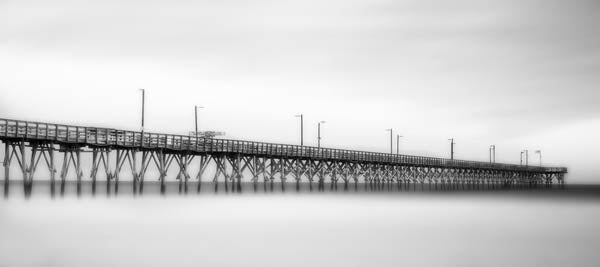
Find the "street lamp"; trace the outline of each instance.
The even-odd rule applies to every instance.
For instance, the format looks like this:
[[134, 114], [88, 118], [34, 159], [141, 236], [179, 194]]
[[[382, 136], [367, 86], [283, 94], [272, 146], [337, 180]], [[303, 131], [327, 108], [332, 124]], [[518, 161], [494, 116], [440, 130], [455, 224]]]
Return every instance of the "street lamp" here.
[[527, 168], [528, 164], [528, 150], [525, 150], [521, 153], [525, 153], [525, 165]]
[[496, 147], [495, 145], [491, 145], [490, 148], [490, 163], [494, 163], [496, 162], [495, 157], [496, 159]]
[[397, 137], [397, 144], [396, 142], [397, 146], [397, 155], [399, 155], [399, 148], [400, 138], [404, 137], [398, 134]]
[[324, 121], [319, 121], [318, 124], [318, 148], [322, 147], [321, 146], [321, 124], [327, 123]]
[[454, 142], [454, 138], [450, 138], [452, 139], [448, 139], [448, 141], [451, 141], [451, 152], [450, 150], [451, 154], [450, 152], [451, 156], [451, 160], [454, 160], [454, 146], [456, 143]]
[[393, 154], [393, 129], [391, 128], [389, 129], [387, 129], [385, 130], [390, 132], [390, 154]]
[[145, 104], [145, 89], [139, 89], [142, 93], [142, 105], [141, 124], [141, 130], [143, 136], [144, 128], [144, 122]]
[[139, 89], [142, 93], [142, 106], [141, 123], [141, 131], [140, 146], [143, 146], [144, 132], [144, 122], [145, 104], [145, 90], [143, 89]]
[[521, 151], [520, 154], [520, 164], [522, 167], [523, 163], [523, 157], [524, 151]]
[[303, 146], [303, 114], [298, 114], [300, 115], [296, 115], [295, 117], [299, 117], [300, 118], [301, 128], [301, 146]]
[[197, 147], [198, 141], [198, 111], [199, 107], [201, 109], [205, 108], [202, 106], [198, 106], [196, 105], [194, 109], [195, 113], [195, 131], [196, 145]]
[[541, 150], [536, 150], [535, 153], [538, 154], [539, 154], [539, 162], [541, 168], [542, 165], [542, 154]]

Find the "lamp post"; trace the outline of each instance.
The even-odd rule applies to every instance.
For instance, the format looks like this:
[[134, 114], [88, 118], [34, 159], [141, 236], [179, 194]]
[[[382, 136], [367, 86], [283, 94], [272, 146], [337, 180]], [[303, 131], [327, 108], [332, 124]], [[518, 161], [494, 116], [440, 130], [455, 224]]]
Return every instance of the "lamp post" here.
[[524, 151], [521, 151], [520, 156], [520, 164], [522, 167], [523, 163], [523, 157]]
[[447, 140], [451, 141], [451, 149], [450, 153], [451, 157], [451, 160], [454, 160], [454, 146], [456, 143], [454, 142], [454, 138], [452, 138]]
[[296, 115], [295, 117], [299, 117], [300, 119], [301, 128], [300, 132], [302, 133], [300, 133], [301, 139], [301, 146], [303, 146], [303, 114], [298, 114], [300, 115]]
[[145, 104], [145, 89], [139, 89], [142, 93], [142, 104], [141, 109], [142, 107], [141, 122], [141, 135], [140, 146], [143, 146], [144, 128], [144, 122]]
[[527, 149], [522, 152], [525, 153], [525, 165], [527, 168], [528, 164], [528, 151]]
[[542, 154], [541, 150], [536, 150], [535, 153], [538, 154], [539, 154], [539, 164], [541, 168], [542, 165]]
[[201, 109], [205, 108], [202, 106], [197, 106], [197, 104], [194, 108], [195, 114], [195, 132], [196, 146], [197, 148], [198, 142], [198, 111], [199, 107]]
[[322, 147], [321, 146], [321, 124], [327, 123], [324, 121], [319, 121], [318, 124], [318, 148]]
[[496, 160], [496, 147], [495, 145], [491, 145], [490, 148], [490, 163], [494, 163], [496, 162], [495, 158]]
[[390, 132], [390, 154], [393, 154], [393, 129], [391, 128], [389, 129], [387, 129], [385, 130]]
[[396, 141], [397, 147], [397, 153], [395, 154], [399, 155], [399, 148], [400, 138], [404, 137], [398, 134], [397, 137], [397, 143]]

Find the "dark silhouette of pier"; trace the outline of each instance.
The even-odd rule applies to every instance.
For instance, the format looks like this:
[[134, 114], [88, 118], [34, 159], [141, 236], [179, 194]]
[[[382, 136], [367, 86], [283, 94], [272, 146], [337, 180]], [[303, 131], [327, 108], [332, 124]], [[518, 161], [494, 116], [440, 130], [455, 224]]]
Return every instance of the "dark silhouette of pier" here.
[[[92, 153], [90, 174], [92, 193], [96, 193], [97, 175], [101, 170], [106, 176], [106, 193], [119, 191], [119, 176], [126, 168], [132, 173], [133, 194], [143, 194], [147, 170], [153, 165], [158, 172], [161, 193], [165, 192], [169, 168], [176, 168], [179, 192], [186, 193], [191, 190], [200, 192], [204, 173], [209, 165], [213, 164], [216, 170], [212, 179], [216, 191], [221, 183], [226, 191], [241, 192], [244, 173], [252, 175], [246, 182], [252, 183], [254, 189], [274, 190], [276, 178], [284, 192], [287, 179], [293, 179], [298, 191], [301, 183], [308, 183], [309, 190], [325, 191], [327, 186], [331, 189], [357, 190], [362, 186], [366, 189], [388, 188], [394, 184], [399, 188], [434, 188], [438, 190], [465, 190], [539, 188], [550, 187], [554, 184], [562, 185], [568, 169], [561, 167], [528, 166], [370, 152], [292, 145], [166, 134], [121, 130], [117, 129], [56, 124], [5, 119], [0, 119], [0, 141], [5, 144], [4, 158], [5, 178], [4, 195], [8, 195], [11, 164], [17, 163], [21, 172], [25, 196], [31, 195], [35, 172], [41, 163], [50, 171], [50, 191], [54, 196], [58, 173], [60, 193], [64, 195], [66, 179], [70, 171], [75, 171], [77, 191], [81, 195], [84, 172], [82, 165], [82, 152]], [[195, 189], [190, 186], [190, 167], [196, 163], [199, 169], [195, 176], [198, 181]], [[57, 157], [62, 158], [57, 169]]]

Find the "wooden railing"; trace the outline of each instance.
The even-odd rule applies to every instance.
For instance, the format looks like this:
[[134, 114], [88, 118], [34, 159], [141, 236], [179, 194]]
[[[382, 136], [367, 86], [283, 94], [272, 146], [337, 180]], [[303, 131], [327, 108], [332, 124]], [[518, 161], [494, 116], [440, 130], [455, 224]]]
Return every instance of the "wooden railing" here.
[[88, 127], [4, 119], [0, 118], [0, 139], [19, 139], [27, 141], [33, 141], [37, 140], [65, 144], [80, 144], [94, 146], [105, 146], [131, 148], [160, 149], [179, 151], [189, 151], [197, 153], [236, 153], [269, 157], [308, 158], [319, 160], [338, 160], [360, 162], [371, 162], [415, 166], [424, 166], [444, 168], [472, 168], [496, 170], [513, 170], [537, 172], [566, 173], [567, 168], [553, 167], [523, 166], [519, 165], [470, 161], [406, 155], [396, 155], [390, 154], [327, 148], [235, 140], [206, 138], [190, 136], [141, 132], [114, 129], [108, 128]]

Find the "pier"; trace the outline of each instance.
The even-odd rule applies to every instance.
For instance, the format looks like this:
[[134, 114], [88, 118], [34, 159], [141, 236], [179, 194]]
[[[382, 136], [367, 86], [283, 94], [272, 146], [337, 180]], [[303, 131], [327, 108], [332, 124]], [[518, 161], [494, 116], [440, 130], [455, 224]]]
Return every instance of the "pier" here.
[[[92, 193], [96, 194], [97, 177], [99, 172], [104, 172], [107, 193], [119, 191], [119, 175], [125, 171], [130, 171], [133, 178], [133, 194], [143, 194], [145, 181], [149, 167], [157, 170], [161, 193], [165, 192], [167, 179], [177, 179], [180, 193], [199, 192], [208, 166], [212, 164], [216, 170], [212, 178], [213, 185], [224, 184], [226, 191], [241, 192], [241, 181], [252, 183], [255, 191], [259, 189], [272, 190], [277, 178], [281, 183], [281, 190], [285, 190], [286, 179], [293, 179], [298, 190], [301, 182], [308, 183], [311, 190], [325, 191], [327, 187], [331, 189], [358, 190], [360, 186], [375, 188], [394, 185], [400, 188], [420, 185], [443, 190], [462, 190], [532, 188], [550, 187], [554, 184], [564, 184], [566, 167], [529, 166], [371, 152], [213, 138], [145, 132], [5, 119], [0, 118], [0, 140], [4, 145], [4, 196], [8, 195], [11, 164], [18, 164], [22, 177], [24, 194], [30, 196], [37, 167], [47, 167], [50, 173], [50, 189], [53, 196], [57, 193], [55, 185], [59, 186], [59, 193], [64, 195], [67, 176], [71, 172], [76, 173], [77, 195], [81, 195], [83, 179], [91, 179]], [[82, 153], [91, 153], [91, 169], [85, 171], [82, 162]], [[167, 173], [172, 167], [179, 171], [176, 177], [168, 177]], [[196, 165], [198, 173], [190, 173], [190, 167]]]

